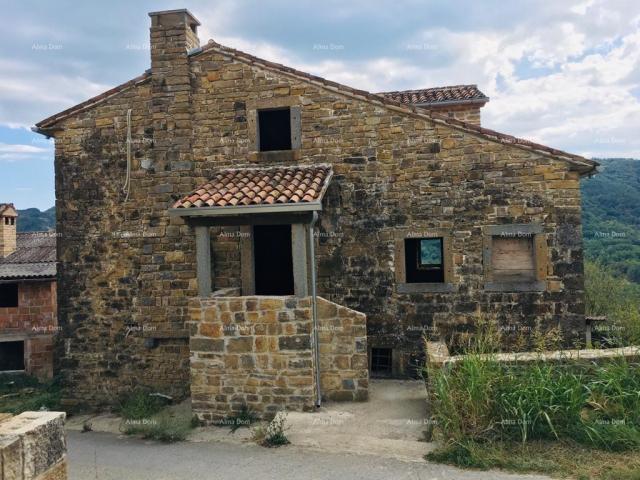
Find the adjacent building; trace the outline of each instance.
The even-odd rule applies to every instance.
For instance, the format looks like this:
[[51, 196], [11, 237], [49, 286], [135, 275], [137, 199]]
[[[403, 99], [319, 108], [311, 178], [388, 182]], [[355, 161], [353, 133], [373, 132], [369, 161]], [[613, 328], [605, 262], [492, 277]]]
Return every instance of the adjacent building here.
[[39, 232], [17, 233], [18, 213], [12, 204], [0, 204], [0, 373], [21, 371], [45, 379], [53, 377], [53, 352], [54, 340], [57, 329], [56, 259], [56, 239], [55, 232]]

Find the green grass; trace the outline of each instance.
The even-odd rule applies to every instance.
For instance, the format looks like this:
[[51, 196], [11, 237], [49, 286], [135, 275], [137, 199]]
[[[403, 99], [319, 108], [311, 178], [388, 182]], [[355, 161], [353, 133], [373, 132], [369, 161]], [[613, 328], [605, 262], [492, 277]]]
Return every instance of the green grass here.
[[24, 374], [0, 374], [0, 412], [7, 413], [18, 414], [26, 411], [51, 410], [60, 410], [61, 389], [58, 382], [54, 380], [47, 382], [42, 382], [35, 378]]
[[147, 389], [139, 388], [121, 398], [119, 403], [118, 412], [123, 418], [133, 420], [148, 419], [161, 411], [168, 404], [165, 400], [159, 397], [151, 395]]
[[568, 441], [536, 441], [528, 442], [524, 445], [512, 442], [479, 443], [470, 441], [462, 444], [447, 445], [433, 451], [426, 456], [428, 461], [451, 464], [466, 468], [471, 468], [484, 470], [497, 468], [520, 473], [535, 472], [563, 478], [614, 480], [640, 480], [640, 451], [613, 452], [590, 448]]
[[193, 427], [192, 416], [167, 411], [163, 411], [151, 417], [139, 419], [124, 419], [123, 426], [124, 433], [131, 435], [138, 435], [146, 439], [150, 439], [166, 443], [171, 443], [185, 440], [188, 434]]
[[243, 405], [240, 411], [236, 414], [232, 416], [226, 417], [221, 423], [222, 426], [226, 426], [230, 427], [232, 433], [243, 427], [247, 428], [249, 427], [258, 420], [257, 416], [247, 405]]

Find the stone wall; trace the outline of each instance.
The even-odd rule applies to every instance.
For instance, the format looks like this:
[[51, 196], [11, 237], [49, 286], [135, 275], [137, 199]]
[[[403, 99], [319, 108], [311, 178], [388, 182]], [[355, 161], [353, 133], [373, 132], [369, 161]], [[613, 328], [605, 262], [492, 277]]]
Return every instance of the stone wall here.
[[367, 349], [366, 326], [366, 315], [351, 309], [338, 305], [318, 296], [319, 337], [321, 390], [323, 400], [344, 401], [362, 401], [367, 400], [369, 375]]
[[[68, 404], [111, 405], [119, 394], [144, 381], [158, 391], [180, 398], [189, 394], [189, 338], [184, 328], [190, 299], [197, 294], [194, 231], [179, 218], [170, 218], [166, 212], [173, 202], [210, 178], [222, 167], [270, 166], [270, 159], [253, 151], [247, 122], [256, 112], [250, 106], [265, 99], [296, 101], [301, 107], [302, 145], [284, 164], [331, 163], [335, 172], [320, 219], [317, 246], [319, 295], [366, 314], [369, 346], [396, 348], [409, 374], [421, 354], [421, 336], [425, 330], [446, 337], [472, 329], [478, 313], [497, 315], [501, 321], [528, 327], [536, 322], [563, 327], [568, 342], [583, 337], [584, 313], [579, 174], [563, 161], [513, 145], [501, 144], [479, 135], [398, 111], [311, 81], [243, 62], [223, 53], [211, 51], [177, 59], [175, 72], [168, 68], [143, 78], [100, 103], [59, 122], [56, 132], [56, 204], [59, 239], [59, 315], [63, 333], [59, 348], [59, 368], [68, 382]], [[483, 226], [535, 222], [543, 225], [548, 254], [547, 289], [536, 292], [490, 292], [483, 289]], [[447, 229], [451, 234], [454, 283], [449, 291], [416, 294], [398, 292], [394, 269], [396, 232], [400, 228], [412, 231]], [[239, 237], [214, 235], [214, 285], [219, 288], [240, 285]], [[125, 151], [127, 109], [132, 109], [132, 166], [129, 199], [121, 192], [127, 166]], [[179, 85], [176, 102], [169, 97], [173, 84]], [[438, 154], [431, 149], [433, 142], [441, 145]]]
[[209, 299], [193, 299], [190, 306], [191, 389], [192, 407], [195, 414], [204, 422], [215, 422], [240, 411], [245, 405], [261, 416], [269, 417], [281, 410], [307, 410], [313, 408], [314, 403], [313, 358], [311, 346], [311, 323], [310, 298], [250, 296], [246, 297], [213, 297]]
[[481, 124], [481, 106], [472, 104], [470, 105], [456, 105], [450, 106], [444, 105], [442, 106], [422, 107], [438, 115], [447, 116], [454, 119], [480, 126]]
[[6, 308], [0, 308], [0, 340], [20, 340], [25, 342], [25, 371], [29, 374], [45, 379], [53, 377], [53, 349], [55, 336], [58, 331], [56, 294], [56, 281], [32, 281], [30, 282], [19, 282], [18, 291], [18, 307]]
[[26, 412], [14, 417], [0, 419], [0, 478], [10, 480], [67, 480], [66, 439], [64, 428], [65, 414], [60, 412]]
[[[280, 410], [312, 410], [316, 398], [311, 298], [260, 296], [226, 296], [227, 290], [206, 299], [193, 299], [190, 305], [191, 393], [193, 410], [204, 422], [215, 422], [240, 411], [245, 405], [261, 416], [270, 417]], [[366, 337], [366, 315], [335, 304], [319, 297], [318, 305], [321, 388], [323, 399], [339, 401], [367, 400], [368, 392], [368, 371]]]

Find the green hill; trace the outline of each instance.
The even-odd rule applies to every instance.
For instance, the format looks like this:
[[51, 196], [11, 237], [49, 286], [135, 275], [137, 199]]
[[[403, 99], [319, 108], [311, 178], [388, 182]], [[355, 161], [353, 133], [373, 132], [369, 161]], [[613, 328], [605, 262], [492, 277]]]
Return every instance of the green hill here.
[[583, 228], [586, 258], [600, 263], [608, 267], [615, 275], [624, 276], [635, 282], [640, 283], [640, 161], [631, 159], [596, 159], [601, 163], [600, 172], [592, 178], [582, 180]]
[[55, 229], [56, 222], [55, 213], [55, 207], [50, 207], [52, 208], [42, 211], [36, 208], [30, 208], [23, 210], [18, 210], [17, 232], [44, 231]]

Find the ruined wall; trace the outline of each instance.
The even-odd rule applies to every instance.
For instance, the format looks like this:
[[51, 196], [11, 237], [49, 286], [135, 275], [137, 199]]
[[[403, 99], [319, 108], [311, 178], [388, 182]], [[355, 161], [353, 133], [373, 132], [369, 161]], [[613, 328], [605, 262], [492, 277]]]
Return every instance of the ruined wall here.
[[367, 351], [366, 324], [366, 315], [348, 308], [338, 305], [318, 296], [319, 341], [321, 390], [323, 400], [346, 401], [367, 401], [368, 395], [369, 373]]
[[0, 339], [7, 340], [24, 340], [25, 362], [25, 371], [29, 374], [45, 379], [53, 377], [53, 348], [55, 335], [58, 331], [56, 297], [56, 282], [48, 281], [32, 281], [30, 282], [19, 282], [18, 291], [18, 307], [0, 308]]

